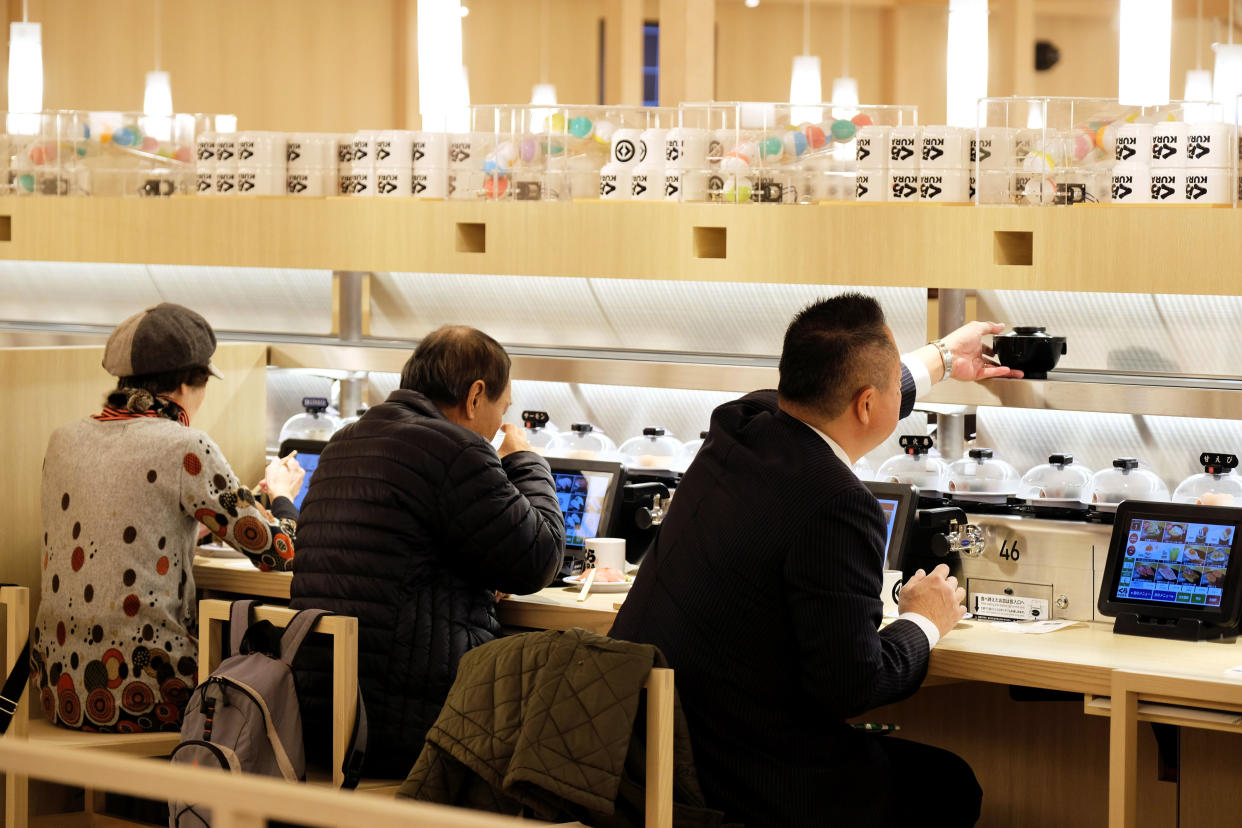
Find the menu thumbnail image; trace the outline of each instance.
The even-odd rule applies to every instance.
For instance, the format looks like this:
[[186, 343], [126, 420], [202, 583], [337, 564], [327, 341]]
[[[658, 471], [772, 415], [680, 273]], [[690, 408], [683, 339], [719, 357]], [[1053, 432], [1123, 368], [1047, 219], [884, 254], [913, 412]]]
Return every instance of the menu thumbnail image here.
[[1151, 520], [1132, 520], [1122, 570], [1115, 597], [1195, 606], [1216, 607], [1220, 606], [1233, 540], [1234, 526]]
[[613, 475], [606, 473], [571, 474], [554, 475], [558, 503], [564, 516], [567, 547], [582, 547], [586, 538], [596, 537], [599, 532], [604, 500]]

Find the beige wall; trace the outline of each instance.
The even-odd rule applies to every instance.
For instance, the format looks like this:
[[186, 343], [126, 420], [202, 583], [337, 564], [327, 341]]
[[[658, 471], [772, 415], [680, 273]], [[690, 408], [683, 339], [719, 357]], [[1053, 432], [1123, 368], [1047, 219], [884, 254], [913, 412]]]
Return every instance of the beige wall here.
[[[243, 127], [335, 131], [371, 127], [416, 126], [417, 94], [414, 0], [161, 0], [163, 64], [172, 74], [175, 106], [180, 111], [234, 111]], [[45, 42], [45, 105], [49, 108], [140, 109], [143, 75], [153, 64], [152, 0], [29, 0], [31, 19], [42, 22]], [[849, 69], [859, 80], [863, 102], [917, 104], [924, 123], [944, 118], [945, 7], [931, 2], [909, 3], [865, 0], [850, 12]], [[717, 99], [781, 100], [787, 96], [791, 58], [802, 50], [802, 14], [799, 2], [765, 0], [757, 9], [745, 9], [741, 0], [717, 0], [715, 95]], [[468, 0], [472, 13], [463, 21], [464, 49], [475, 103], [524, 102], [541, 75], [541, 0]], [[617, 29], [624, 4], [640, 2], [642, 19], [657, 18], [660, 0], [549, 0], [547, 71], [563, 102], [595, 103], [600, 85], [600, 21], [606, 21], [604, 89], [607, 102], [620, 101], [621, 42]], [[1117, 36], [1110, 3], [1082, 1], [1036, 16], [1035, 34], [1060, 46], [1063, 59], [1053, 70], [1034, 76], [1034, 94], [1114, 97], [1117, 83]], [[815, 0], [812, 7], [812, 50], [822, 58], [825, 94], [843, 67], [842, 10], [835, 2]], [[992, 0], [990, 93], [1000, 95], [1013, 92], [1007, 17], [1015, 0]], [[1174, 28], [1173, 95], [1180, 95], [1185, 70], [1194, 66], [1196, 40], [1193, 19], [1182, 18]], [[1209, 44], [1222, 27], [1205, 25], [1201, 45], [1206, 65], [1212, 65]], [[9, 17], [20, 16], [21, 0], [6, 0]]]

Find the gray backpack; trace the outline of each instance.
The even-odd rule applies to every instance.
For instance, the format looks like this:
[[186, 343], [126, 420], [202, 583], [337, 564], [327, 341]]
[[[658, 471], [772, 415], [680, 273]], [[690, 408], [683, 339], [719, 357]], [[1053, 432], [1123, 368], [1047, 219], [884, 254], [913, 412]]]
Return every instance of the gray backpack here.
[[[328, 612], [319, 608], [300, 611], [282, 632], [268, 621], [253, 623], [253, 600], [233, 602], [230, 612], [230, 654], [193, 692], [186, 709], [181, 730], [181, 741], [171, 755], [171, 762], [280, 777], [291, 782], [305, 779], [302, 721], [291, 667], [295, 654], [316, 620]], [[210, 828], [211, 809], [175, 799], [169, 803], [169, 828]], [[365, 711], [359, 696], [354, 735], [346, 763], [346, 788], [357, 785], [366, 738]]]

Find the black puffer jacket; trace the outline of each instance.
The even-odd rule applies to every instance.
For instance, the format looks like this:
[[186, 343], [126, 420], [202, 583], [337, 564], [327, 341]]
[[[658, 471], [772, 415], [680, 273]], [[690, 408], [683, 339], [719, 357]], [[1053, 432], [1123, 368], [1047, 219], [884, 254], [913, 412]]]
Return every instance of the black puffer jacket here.
[[[404, 778], [420, 752], [427, 729], [435, 722], [464, 653], [499, 634], [493, 590], [522, 595], [538, 591], [552, 582], [563, 557], [564, 526], [548, 464], [534, 452], [517, 452], [501, 460], [487, 440], [447, 420], [434, 404], [420, 393], [398, 389], [384, 402], [335, 435], [323, 453], [302, 506], [292, 588], [293, 608], [318, 607], [359, 618], [359, 678], [368, 714], [370, 734], [366, 774]], [[330, 651], [307, 646], [296, 664], [308, 752], [322, 756], [330, 723]]]

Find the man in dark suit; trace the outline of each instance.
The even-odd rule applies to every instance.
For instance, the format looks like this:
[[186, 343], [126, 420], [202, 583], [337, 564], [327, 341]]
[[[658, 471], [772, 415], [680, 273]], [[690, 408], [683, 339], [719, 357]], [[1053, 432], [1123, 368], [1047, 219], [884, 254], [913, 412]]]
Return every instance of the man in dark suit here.
[[1021, 375], [992, 364], [981, 336], [1000, 332], [1001, 326], [975, 322], [902, 358], [877, 302], [857, 293], [817, 302], [797, 315], [787, 330], [780, 363], [779, 391], [757, 391], [715, 409], [706, 441], [678, 488], [676, 499], [611, 631], [613, 637], [659, 645], [673, 668], [690, 729], [700, 780], [709, 803], [747, 826], [844, 826], [972, 825], [978, 818], [982, 794], [968, 764], [945, 750], [852, 729], [844, 719], [912, 695], [926, 674], [930, 650], [962, 618], [964, 593], [944, 567], [912, 577], [901, 593], [898, 619], [879, 632], [885, 525], [879, 504], [851, 470], [852, 462], [880, 444], [912, 409], [916, 393], [946, 375], [962, 380]]

